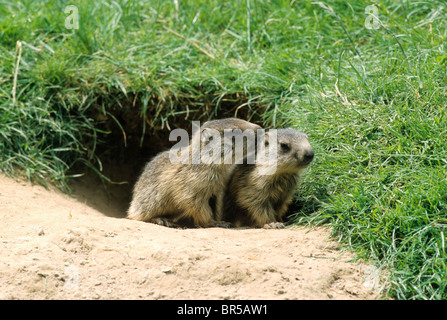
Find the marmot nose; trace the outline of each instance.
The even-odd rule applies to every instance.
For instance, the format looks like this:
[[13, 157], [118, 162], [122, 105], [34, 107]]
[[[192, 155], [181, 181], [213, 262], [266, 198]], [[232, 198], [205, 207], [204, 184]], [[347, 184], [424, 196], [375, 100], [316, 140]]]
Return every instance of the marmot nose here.
[[303, 164], [307, 164], [306, 165], [311, 163], [314, 157], [314, 150], [311, 148], [304, 151], [303, 161]]

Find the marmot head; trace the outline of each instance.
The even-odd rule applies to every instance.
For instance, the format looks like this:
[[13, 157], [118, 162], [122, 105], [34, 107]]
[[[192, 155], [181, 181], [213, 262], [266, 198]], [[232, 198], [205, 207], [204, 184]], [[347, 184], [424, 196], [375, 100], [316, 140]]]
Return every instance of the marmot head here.
[[[267, 156], [272, 149], [276, 154], [276, 165], [278, 171], [285, 172], [297, 172], [306, 168], [312, 161], [314, 157], [314, 150], [311, 146], [307, 135], [291, 128], [285, 129], [268, 130], [265, 135], [265, 148]], [[269, 145], [275, 142], [275, 131], [276, 133], [276, 151], [274, 147]]]
[[256, 144], [256, 131], [262, 129], [260, 126], [238, 118], [227, 118], [225, 119], [215, 120], [209, 121], [203, 124], [200, 129], [201, 161], [206, 164], [241, 164], [247, 162], [254, 163]]

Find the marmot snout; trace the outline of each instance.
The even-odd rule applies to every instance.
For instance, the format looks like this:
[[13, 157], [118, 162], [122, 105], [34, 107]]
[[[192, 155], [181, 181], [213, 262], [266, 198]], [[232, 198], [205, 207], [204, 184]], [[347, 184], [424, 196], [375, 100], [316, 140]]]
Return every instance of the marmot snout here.
[[[314, 157], [314, 151], [309, 142], [308, 136], [304, 133], [303, 133], [290, 128], [286, 129], [277, 129], [277, 157], [278, 169], [283, 170], [290, 169], [291, 171], [300, 170], [306, 168], [312, 161]], [[267, 133], [266, 144], [268, 145], [270, 139]]]

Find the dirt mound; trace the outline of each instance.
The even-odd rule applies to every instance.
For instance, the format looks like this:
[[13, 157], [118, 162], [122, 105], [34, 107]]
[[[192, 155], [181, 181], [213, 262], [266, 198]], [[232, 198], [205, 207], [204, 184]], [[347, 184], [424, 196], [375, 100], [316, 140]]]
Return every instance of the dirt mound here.
[[[0, 248], [2, 255], [0, 262], [0, 299], [378, 299], [379, 290], [369, 290], [377, 281], [377, 276], [371, 276], [373, 269], [365, 264], [347, 262], [353, 256], [337, 250], [338, 244], [328, 239], [329, 231], [323, 228], [311, 230], [300, 228], [277, 230], [251, 229], [226, 229], [216, 228], [179, 230], [120, 218], [112, 218], [118, 214], [103, 214], [82, 201], [74, 199], [56, 190], [48, 190], [40, 186], [33, 186], [26, 182], [13, 180], [0, 175]], [[108, 204], [101, 204], [97, 198], [95, 208], [107, 208]]]

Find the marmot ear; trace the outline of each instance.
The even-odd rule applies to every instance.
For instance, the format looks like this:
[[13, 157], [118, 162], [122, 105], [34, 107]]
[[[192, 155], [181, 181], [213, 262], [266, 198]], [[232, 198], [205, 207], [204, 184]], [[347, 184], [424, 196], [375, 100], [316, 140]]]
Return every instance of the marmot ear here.
[[201, 128], [200, 131], [200, 141], [203, 142], [208, 141], [209, 139], [210, 134], [209, 129], [210, 128]]
[[202, 128], [200, 132], [201, 142], [206, 142], [210, 140], [210, 137], [212, 137], [215, 142], [216, 140], [216, 139], [221, 137], [220, 134], [220, 133], [217, 129], [209, 128]]
[[264, 146], [268, 146], [269, 144], [270, 138], [269, 134], [269, 130], [264, 130]]

